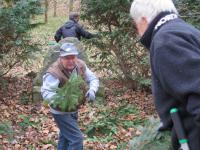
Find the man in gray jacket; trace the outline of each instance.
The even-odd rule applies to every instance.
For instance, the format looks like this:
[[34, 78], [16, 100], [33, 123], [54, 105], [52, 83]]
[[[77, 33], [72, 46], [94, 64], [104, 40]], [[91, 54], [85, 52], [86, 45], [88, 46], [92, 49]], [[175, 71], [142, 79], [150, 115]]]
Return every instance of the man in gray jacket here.
[[[57, 61], [52, 64], [46, 72], [43, 77], [43, 84], [41, 88], [41, 92], [43, 99], [47, 101], [51, 104], [51, 101], [56, 94], [56, 89], [58, 88], [62, 88], [67, 82], [72, 73], [74, 74], [74, 73], [81, 76], [86, 82], [89, 86], [89, 90], [87, 91], [85, 96], [88, 97], [89, 101], [94, 101], [95, 99], [95, 93], [97, 92], [99, 85], [99, 81], [97, 77], [95, 75], [87, 66], [83, 61], [77, 58], [78, 53], [77, 48], [73, 43], [64, 43], [60, 48], [60, 56]], [[81, 132], [78, 126], [77, 118], [78, 116], [78, 110], [74, 110], [73, 112], [65, 112], [60, 110], [62, 109], [50, 105], [50, 110], [58, 127], [60, 130], [60, 132], [58, 144], [58, 150], [83, 150], [83, 137]]]

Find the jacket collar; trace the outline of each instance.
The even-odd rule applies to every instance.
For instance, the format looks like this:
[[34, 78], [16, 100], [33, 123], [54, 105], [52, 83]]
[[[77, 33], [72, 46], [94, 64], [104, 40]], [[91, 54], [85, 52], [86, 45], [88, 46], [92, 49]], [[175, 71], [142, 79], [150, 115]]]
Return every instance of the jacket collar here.
[[[157, 26], [159, 21], [164, 17], [172, 13], [168, 12], [161, 12], [161, 13], [157, 15], [149, 25], [143, 36], [141, 37], [140, 42], [148, 49], [150, 49], [150, 47], [153, 35], [154, 34], [157, 32], [164, 23], [158, 26]], [[156, 30], [154, 32], [154, 30], [156, 26]]]
[[68, 20], [71, 21], [75, 23], [79, 23], [74, 19], [73, 18]]

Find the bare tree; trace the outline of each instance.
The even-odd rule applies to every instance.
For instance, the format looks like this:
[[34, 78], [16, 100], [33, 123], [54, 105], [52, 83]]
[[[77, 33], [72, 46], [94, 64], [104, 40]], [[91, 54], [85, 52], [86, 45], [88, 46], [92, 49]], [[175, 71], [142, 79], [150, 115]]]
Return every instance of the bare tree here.
[[49, 22], [48, 21], [48, 0], [45, 0], [45, 23]]
[[69, 12], [72, 12], [73, 10], [73, 4], [74, 0], [69, 0]]
[[57, 11], [56, 13], [57, 9], [57, 0], [54, 0], [54, 15], [52, 16], [56, 17], [57, 15]]

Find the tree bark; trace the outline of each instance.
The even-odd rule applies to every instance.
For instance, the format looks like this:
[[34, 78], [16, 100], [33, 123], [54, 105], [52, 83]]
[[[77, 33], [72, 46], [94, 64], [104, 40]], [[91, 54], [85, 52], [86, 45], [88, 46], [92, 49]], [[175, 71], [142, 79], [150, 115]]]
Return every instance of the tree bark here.
[[54, 15], [52, 16], [56, 17], [57, 15], [57, 0], [54, 0]]
[[69, 13], [73, 11], [73, 4], [74, 0], [69, 0]]
[[45, 23], [49, 22], [48, 21], [48, 0], [45, 0]]

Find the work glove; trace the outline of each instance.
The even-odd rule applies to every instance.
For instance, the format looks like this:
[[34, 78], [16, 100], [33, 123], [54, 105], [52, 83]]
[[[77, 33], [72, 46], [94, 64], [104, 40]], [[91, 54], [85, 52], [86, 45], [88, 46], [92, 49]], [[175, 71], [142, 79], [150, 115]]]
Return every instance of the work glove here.
[[95, 91], [91, 89], [89, 89], [86, 94], [86, 96], [85, 94], [86, 97], [86, 99], [87, 97], [89, 102], [93, 102], [95, 99]]

